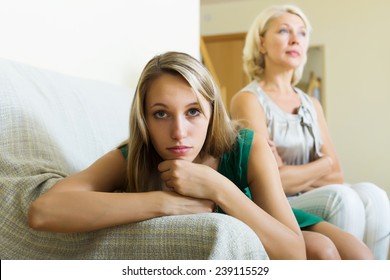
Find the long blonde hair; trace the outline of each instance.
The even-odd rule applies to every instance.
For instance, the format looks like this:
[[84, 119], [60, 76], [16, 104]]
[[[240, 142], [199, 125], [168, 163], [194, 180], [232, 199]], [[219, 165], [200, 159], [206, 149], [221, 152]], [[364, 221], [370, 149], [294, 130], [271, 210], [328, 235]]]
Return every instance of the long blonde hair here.
[[[265, 56], [259, 51], [260, 39], [267, 31], [272, 20], [277, 17], [285, 13], [290, 13], [299, 16], [303, 21], [306, 27], [308, 37], [312, 28], [306, 16], [298, 7], [291, 5], [277, 5], [275, 6], [271, 6], [260, 13], [253, 22], [246, 36], [245, 44], [243, 50], [243, 64], [244, 70], [250, 80], [261, 80], [265, 70]], [[292, 85], [296, 85], [302, 77], [303, 70], [307, 60], [306, 54], [302, 64], [294, 70], [293, 76], [291, 82]]]
[[130, 119], [130, 134], [128, 146], [127, 182], [126, 192], [139, 192], [157, 190], [161, 189], [160, 185], [150, 185], [150, 179], [156, 177], [157, 166], [162, 160], [152, 145], [146, 121], [145, 112], [145, 101], [147, 92], [154, 81], [163, 74], [179, 75], [183, 77], [195, 91], [196, 93], [201, 95], [211, 104], [212, 112], [205, 142], [202, 148], [201, 153], [210, 155], [217, 158], [221, 156], [226, 151], [230, 149], [237, 135], [236, 125], [230, 120], [226, 111], [219, 91], [209, 72], [199, 61], [187, 54], [178, 52], [169, 52], [156, 56], [149, 61], [144, 68], [138, 83], [131, 108]]

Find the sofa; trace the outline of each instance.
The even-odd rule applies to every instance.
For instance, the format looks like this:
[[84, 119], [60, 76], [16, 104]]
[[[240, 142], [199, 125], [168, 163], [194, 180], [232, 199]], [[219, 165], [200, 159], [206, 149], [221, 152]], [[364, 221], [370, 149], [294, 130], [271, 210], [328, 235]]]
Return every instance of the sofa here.
[[99, 81], [76, 77], [5, 59], [0, 59], [0, 213], [0, 259], [5, 260], [89, 259], [124, 260], [165, 260], [170, 259], [191, 260], [217, 259], [222, 260], [269, 259], [260, 241], [253, 231], [244, 223], [227, 215], [213, 213], [160, 217], [137, 223], [127, 224], [85, 233], [54, 233], [32, 230], [27, 223], [27, 214], [30, 203], [53, 186], [59, 180], [88, 166], [105, 153], [114, 148], [122, 141], [128, 137], [128, 122], [129, 110], [133, 92], [128, 88]]

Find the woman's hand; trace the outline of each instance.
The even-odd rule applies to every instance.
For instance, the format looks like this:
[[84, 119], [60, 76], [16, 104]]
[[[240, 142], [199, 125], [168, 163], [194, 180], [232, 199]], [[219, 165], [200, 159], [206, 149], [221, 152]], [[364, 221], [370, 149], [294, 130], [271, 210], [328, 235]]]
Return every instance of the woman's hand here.
[[161, 178], [167, 187], [182, 195], [196, 198], [207, 199], [214, 201], [217, 193], [216, 187], [223, 185], [224, 180], [229, 180], [210, 167], [202, 164], [199, 164], [183, 160], [168, 160], [159, 164], [158, 169], [161, 175]]

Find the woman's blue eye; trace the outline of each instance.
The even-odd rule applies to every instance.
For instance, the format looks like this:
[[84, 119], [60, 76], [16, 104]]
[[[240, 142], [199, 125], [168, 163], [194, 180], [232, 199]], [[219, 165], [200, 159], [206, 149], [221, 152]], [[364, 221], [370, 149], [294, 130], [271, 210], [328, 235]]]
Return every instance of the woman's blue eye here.
[[281, 30], [280, 28], [279, 33], [289, 33], [289, 30], [288, 30], [284, 28], [282, 29]]
[[162, 111], [157, 111], [159, 112], [154, 113], [154, 116], [159, 119], [161, 119], [167, 116], [167, 114], [166, 113]]
[[200, 114], [200, 111], [197, 109], [190, 109], [188, 112], [189, 115], [192, 116], [196, 116]]

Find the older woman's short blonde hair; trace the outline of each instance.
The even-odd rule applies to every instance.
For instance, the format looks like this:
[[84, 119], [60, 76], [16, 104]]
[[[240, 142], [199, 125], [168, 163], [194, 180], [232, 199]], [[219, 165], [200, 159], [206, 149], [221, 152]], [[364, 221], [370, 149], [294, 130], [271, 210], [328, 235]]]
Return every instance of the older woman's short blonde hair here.
[[[243, 64], [244, 70], [250, 80], [261, 80], [263, 74], [265, 69], [265, 56], [259, 51], [260, 43], [260, 38], [265, 34], [269, 27], [271, 21], [275, 18], [285, 13], [290, 13], [299, 16], [303, 21], [307, 29], [309, 37], [312, 28], [306, 16], [298, 7], [291, 5], [275, 5], [263, 10], [254, 20], [247, 34], [243, 51]], [[300, 66], [294, 70], [291, 84], [296, 85], [301, 79], [304, 67], [307, 59], [306, 54], [304, 59]]]
[[235, 123], [231, 121], [225, 109], [219, 90], [210, 73], [198, 60], [187, 54], [179, 52], [167, 52], [160, 55], [155, 56], [147, 63], [140, 76], [131, 108], [130, 119], [130, 136], [128, 144], [128, 149], [127, 186], [126, 191], [131, 192], [137, 192], [157, 190], [160, 186], [157, 184], [151, 184], [151, 180], [156, 177], [157, 166], [162, 160], [152, 145], [146, 121], [145, 110], [145, 99], [150, 87], [156, 79], [166, 74], [179, 76], [183, 77], [197, 94], [203, 96], [210, 104], [212, 113], [205, 141], [201, 153], [213, 156], [217, 158], [222, 156], [224, 152], [231, 148], [237, 135], [237, 127]]

